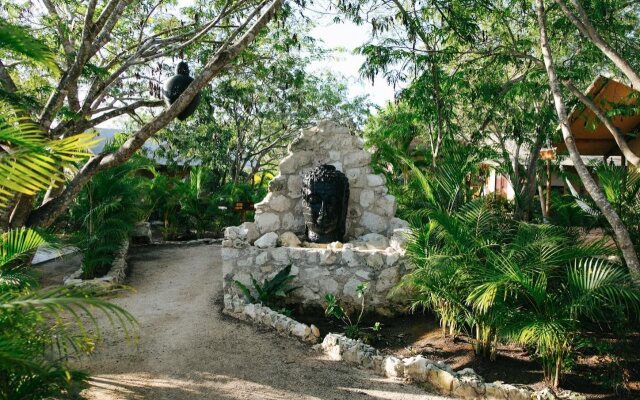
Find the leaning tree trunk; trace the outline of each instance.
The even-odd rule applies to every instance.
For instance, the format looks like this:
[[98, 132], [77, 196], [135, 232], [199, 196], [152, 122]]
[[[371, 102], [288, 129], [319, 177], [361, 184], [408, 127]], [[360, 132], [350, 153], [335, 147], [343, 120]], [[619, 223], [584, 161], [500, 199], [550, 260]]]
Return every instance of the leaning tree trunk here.
[[612, 227], [616, 241], [622, 253], [635, 285], [640, 287], [640, 264], [628, 231], [619, 216], [607, 200], [602, 190], [591, 175], [581, 158], [571, 131], [568, 124], [568, 118], [560, 90], [557, 76], [555, 70], [550, 46], [548, 40], [545, 18], [544, 4], [543, 0], [536, 0], [536, 9], [540, 33], [541, 49], [558, 118], [560, 123], [564, 141], [572, 161], [585, 188]]
[[589, 20], [588, 15], [578, 0], [570, 0], [578, 13], [578, 17], [570, 10], [564, 0], [555, 0], [565, 15], [578, 29], [583, 36], [588, 39], [604, 54], [612, 61], [614, 65], [624, 73], [631, 82], [632, 86], [636, 89], [640, 89], [640, 76], [622, 56], [606, 42], [597, 32]]
[[[252, 13], [248, 15], [241, 27], [245, 26], [257, 16], [257, 20], [237, 40], [235, 35], [240, 34], [240, 29], [221, 46], [187, 88], [173, 104], [143, 126], [114, 152], [101, 154], [92, 158], [87, 162], [67, 185], [60, 195], [43, 204], [31, 213], [25, 223], [26, 226], [48, 227], [68, 206], [95, 174], [101, 171], [124, 163], [152, 136], [171, 122], [213, 78], [220, 74], [257, 36], [260, 32], [281, 8], [284, 0], [275, 0], [261, 13], [262, 7], [256, 8]], [[266, 7], [267, 0], [262, 3]]]

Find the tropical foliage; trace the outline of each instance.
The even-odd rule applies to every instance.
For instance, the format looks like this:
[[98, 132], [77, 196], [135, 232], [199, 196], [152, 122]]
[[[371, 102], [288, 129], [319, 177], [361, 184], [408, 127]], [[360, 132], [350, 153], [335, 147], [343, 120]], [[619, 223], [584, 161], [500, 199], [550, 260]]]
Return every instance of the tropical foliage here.
[[243, 283], [236, 280], [235, 283], [250, 303], [259, 303], [267, 306], [273, 308], [281, 305], [280, 302], [299, 287], [291, 285], [291, 281], [296, 277], [290, 273], [292, 266], [288, 265], [271, 278], [265, 278], [261, 285], [252, 275], [251, 280], [252, 287], [255, 291], [255, 294]]
[[[0, 142], [4, 148], [0, 155], [0, 207], [6, 209], [17, 194], [31, 196], [52, 186], [58, 186], [63, 182], [65, 169], [74, 171], [76, 163], [89, 157], [88, 148], [95, 143], [93, 134], [83, 134], [53, 140], [47, 137], [39, 126], [31, 122], [25, 115], [21, 107], [26, 100], [26, 98], [0, 90]], [[25, 28], [0, 21], [0, 50], [15, 54], [31, 62], [39, 63], [53, 70], [57, 69], [52, 51], [41, 41], [31, 36]]]
[[[557, 226], [526, 223], [509, 218], [488, 198], [477, 198], [451, 208], [457, 191], [445, 190], [440, 198], [422, 211], [428, 222], [415, 227], [408, 253], [417, 268], [404, 277], [400, 286], [413, 291], [413, 306], [433, 310], [440, 320], [444, 334], [454, 335], [464, 332], [474, 338], [476, 353], [494, 359], [498, 343], [513, 342], [532, 348], [542, 361], [546, 378], [555, 386], [559, 385], [563, 366], [575, 356], [575, 352], [586, 339], [594, 325], [604, 329], [635, 321], [640, 310], [640, 291], [632, 285], [628, 271], [616, 262], [608, 259], [615, 252], [601, 242], [583, 242], [570, 230]], [[424, 176], [419, 170], [414, 170], [430, 194], [432, 186], [444, 188], [456, 187], [449, 174]]]
[[[225, 227], [239, 225], [242, 221], [242, 216], [233, 209], [236, 202], [259, 202], [266, 193], [266, 181], [253, 184], [227, 182], [222, 185], [218, 176], [204, 167], [197, 166], [190, 169], [188, 177], [183, 178], [178, 175], [171, 175], [157, 172], [151, 183], [150, 196], [153, 210], [149, 218], [163, 222], [162, 230], [164, 238], [168, 240], [198, 238], [220, 234]], [[245, 219], [251, 219], [253, 215], [249, 212], [245, 214]]]
[[[143, 174], [153, 165], [143, 156], [134, 156], [129, 161], [111, 169], [106, 170], [94, 176], [90, 182], [86, 185], [69, 210], [69, 215], [75, 244], [83, 253], [82, 266], [84, 280], [102, 276], [108, 272], [117, 252], [121, 247], [124, 240], [129, 240], [136, 223], [146, 220], [149, 214], [151, 204], [147, 194], [152, 181]], [[107, 148], [116, 146], [116, 143], [107, 143]]]
[[38, 247], [47, 243], [44, 236], [30, 229], [19, 229], [6, 232], [0, 236], [0, 397], [7, 399], [35, 399], [58, 398], [75, 394], [87, 378], [87, 374], [69, 367], [66, 360], [72, 355], [81, 355], [92, 351], [104, 328], [98, 325], [93, 315], [97, 312], [105, 313], [112, 324], [119, 325], [130, 338], [136, 325], [134, 318], [125, 310], [115, 305], [91, 297], [89, 293], [76, 289], [63, 288], [43, 290], [38, 289], [32, 272], [27, 262], [30, 254]]

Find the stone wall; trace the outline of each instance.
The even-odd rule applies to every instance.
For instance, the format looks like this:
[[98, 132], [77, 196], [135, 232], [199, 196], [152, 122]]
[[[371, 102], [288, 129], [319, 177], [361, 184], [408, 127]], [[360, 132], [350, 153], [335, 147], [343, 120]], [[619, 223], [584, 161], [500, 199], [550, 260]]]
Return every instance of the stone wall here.
[[398, 301], [389, 298], [390, 291], [398, 282], [410, 266], [405, 258], [402, 247], [404, 242], [403, 231], [399, 230], [388, 242], [380, 235], [369, 235], [372, 240], [344, 244], [336, 242], [323, 248], [294, 247], [288, 246], [262, 248], [251, 245], [238, 236], [240, 228], [227, 228], [226, 237], [237, 237], [223, 241], [222, 256], [225, 293], [238, 292], [234, 280], [250, 285], [252, 276], [261, 283], [266, 278], [271, 277], [287, 265], [292, 264], [291, 273], [297, 276], [291, 284], [301, 287], [291, 294], [289, 302], [306, 306], [324, 306], [324, 296], [329, 293], [333, 294], [349, 308], [354, 309], [360, 303], [355, 290], [362, 283], [367, 283], [369, 288], [367, 295], [367, 308], [386, 315], [391, 315], [398, 311]]
[[111, 267], [107, 274], [101, 277], [85, 280], [82, 279], [83, 272], [82, 267], [70, 275], [64, 278], [64, 286], [79, 286], [88, 287], [93, 286], [97, 288], [104, 288], [108, 289], [122, 284], [126, 277], [128, 266], [126, 259], [130, 245], [129, 239], [125, 239], [122, 243], [121, 247], [116, 254]]
[[[363, 141], [344, 128], [326, 120], [312, 128], [303, 130], [289, 147], [289, 155], [280, 163], [279, 174], [271, 183], [267, 197], [256, 205], [255, 223], [248, 222], [236, 227], [227, 227], [222, 245], [224, 288], [226, 295], [238, 295], [235, 279], [249, 287], [252, 277], [260, 282], [271, 277], [288, 265], [292, 265], [292, 274], [296, 276], [293, 284], [301, 287], [292, 294], [290, 301], [305, 306], [324, 306], [324, 296], [329, 293], [334, 294], [346, 308], [357, 308], [360, 302], [355, 289], [362, 283], [368, 283], [367, 308], [383, 314], [391, 314], [400, 310], [399, 299], [389, 300], [390, 292], [410, 266], [404, 256], [404, 245], [408, 231], [408, 222], [395, 218], [396, 204], [395, 198], [387, 193], [384, 176], [373, 174], [370, 166], [371, 154], [363, 149]], [[302, 177], [311, 169], [322, 164], [332, 164], [349, 178], [350, 194], [348, 209], [346, 243], [316, 244], [304, 242], [304, 221], [302, 211]]]
[[310, 170], [322, 164], [333, 165], [345, 174], [349, 180], [350, 193], [346, 235], [348, 240], [370, 232], [391, 235], [396, 227], [392, 220], [396, 211], [396, 201], [394, 196], [387, 194], [384, 176], [373, 174], [370, 165], [371, 153], [363, 149], [363, 140], [350, 133], [347, 128], [341, 127], [330, 121], [323, 121], [316, 126], [302, 131], [289, 147], [289, 155], [282, 160], [279, 166], [279, 173], [270, 184], [268, 194], [264, 200], [256, 205], [255, 222], [260, 234], [271, 232], [282, 233], [288, 231], [304, 235], [304, 223], [302, 215], [302, 177]]

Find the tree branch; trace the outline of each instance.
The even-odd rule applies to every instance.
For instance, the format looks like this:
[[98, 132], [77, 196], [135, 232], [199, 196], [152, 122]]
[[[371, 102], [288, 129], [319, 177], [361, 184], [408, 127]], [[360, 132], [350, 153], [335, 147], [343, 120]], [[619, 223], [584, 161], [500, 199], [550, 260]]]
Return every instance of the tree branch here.
[[160, 107], [164, 105], [164, 102], [160, 100], [140, 100], [126, 106], [118, 108], [108, 112], [106, 112], [95, 118], [88, 120], [74, 120], [64, 124], [64, 123], [51, 130], [51, 137], [65, 136], [63, 137], [83, 132], [100, 124], [122, 115], [134, 113], [138, 108], [147, 107]]
[[[222, 46], [205, 66], [201, 72], [174, 103], [154, 119], [141, 128], [115, 152], [94, 157], [85, 164], [60, 195], [37, 208], [30, 216], [27, 222], [27, 226], [49, 226], [77, 195], [85, 184], [98, 172], [105, 169], [122, 163], [129, 159], [145, 142], [149, 138], [172, 121], [212, 79], [220, 73], [226, 66], [232, 60], [252, 42], [263, 27], [271, 20], [282, 5], [282, 0], [274, 0], [264, 13], [255, 22], [235, 43]], [[267, 4], [266, 0], [258, 6], [246, 19], [236, 32], [230, 35], [228, 43], [236, 37], [260, 12], [262, 7]]]
[[564, 80], [563, 85], [569, 89], [571, 93], [575, 96], [588, 108], [592, 111], [605, 127], [609, 130], [618, 146], [629, 162], [636, 166], [640, 165], [640, 159], [629, 147], [624, 137], [615, 126], [612, 122], [598, 106], [589, 98], [583, 94], [583, 92], [576, 88], [571, 80]]
[[627, 77], [630, 81], [633, 88], [640, 89], [640, 77], [626, 60], [614, 49], [605, 42], [603, 38], [599, 35], [590, 21], [588, 15], [584, 9], [580, 4], [578, 0], [570, 0], [581, 18], [578, 18], [568, 7], [564, 0], [555, 0], [568, 19], [577, 27], [581, 34], [592, 41], [595, 46], [613, 62], [615, 66], [621, 70]]

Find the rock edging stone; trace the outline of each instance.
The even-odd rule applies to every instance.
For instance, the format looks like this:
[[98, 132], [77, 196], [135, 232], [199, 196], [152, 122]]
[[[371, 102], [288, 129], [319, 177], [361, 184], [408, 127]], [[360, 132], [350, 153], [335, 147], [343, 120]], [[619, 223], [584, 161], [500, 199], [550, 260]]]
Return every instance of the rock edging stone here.
[[79, 269], [72, 274], [64, 278], [64, 286], [95, 286], [107, 289], [117, 286], [123, 283], [126, 277], [128, 266], [126, 260], [130, 243], [128, 239], [123, 241], [122, 245], [116, 254], [110, 270], [107, 274], [101, 277], [87, 280], [80, 279], [83, 273], [82, 268]]
[[332, 360], [345, 361], [372, 370], [379, 375], [390, 378], [402, 378], [428, 385], [442, 394], [465, 399], [535, 400], [585, 400], [586, 396], [568, 391], [558, 395], [549, 389], [535, 391], [528, 386], [507, 384], [500, 381], [487, 383], [469, 367], [456, 372], [450, 366], [440, 361], [436, 362], [420, 355], [408, 358], [399, 358], [392, 356], [384, 356], [376, 349], [357, 340], [350, 339], [340, 334], [328, 333], [322, 343], [315, 345], [314, 349], [326, 353]]
[[[407, 358], [383, 355], [379, 350], [358, 340], [350, 339], [340, 334], [328, 333], [322, 342], [313, 346], [314, 350], [325, 353], [331, 360], [342, 361], [372, 370], [378, 375], [389, 378], [404, 379], [429, 386], [441, 394], [465, 399], [508, 400], [587, 400], [584, 395], [568, 391], [558, 394], [547, 388], [536, 391], [525, 385], [515, 385], [497, 381], [488, 383], [471, 368], [465, 368], [457, 372], [443, 361], [433, 361], [421, 355]], [[307, 343], [317, 343], [321, 335], [317, 327], [298, 322], [263, 305], [248, 303], [238, 295], [225, 294], [223, 312], [234, 318], [270, 327], [282, 335], [296, 338]]]
[[294, 337], [306, 343], [317, 343], [320, 337], [320, 332], [318, 328], [313, 325], [309, 326], [277, 312], [266, 306], [259, 304], [248, 303], [238, 296], [233, 296], [229, 294], [224, 294], [224, 307], [223, 311], [225, 314], [235, 318], [269, 327], [274, 329], [281, 335]]
[[156, 245], [160, 246], [169, 245], [189, 245], [212, 244], [218, 244], [222, 242], [222, 238], [204, 238], [202, 239], [197, 239], [182, 241], [173, 241], [167, 240], [157, 241], [153, 241], [147, 245]]

